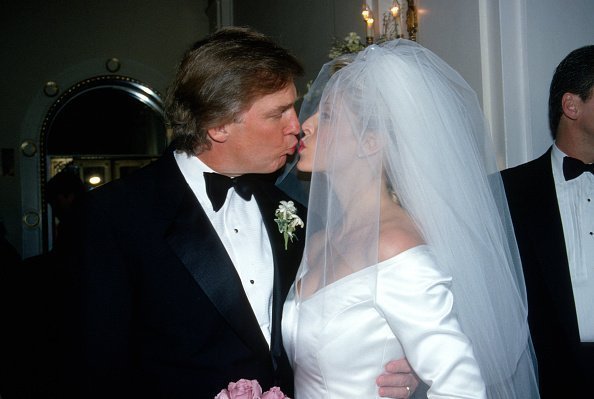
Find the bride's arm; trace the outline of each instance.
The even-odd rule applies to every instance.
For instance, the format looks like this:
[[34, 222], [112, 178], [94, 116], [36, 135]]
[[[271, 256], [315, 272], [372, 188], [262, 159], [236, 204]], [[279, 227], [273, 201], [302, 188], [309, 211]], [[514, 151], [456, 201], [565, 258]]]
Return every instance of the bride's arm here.
[[378, 274], [377, 291], [377, 304], [403, 347], [407, 358], [417, 375], [429, 385], [428, 397], [486, 398], [485, 386], [469, 340], [464, 334], [453, 311], [454, 298], [450, 290], [451, 278], [438, 269], [432, 256], [424, 250], [416, 252], [405, 260], [381, 269]]

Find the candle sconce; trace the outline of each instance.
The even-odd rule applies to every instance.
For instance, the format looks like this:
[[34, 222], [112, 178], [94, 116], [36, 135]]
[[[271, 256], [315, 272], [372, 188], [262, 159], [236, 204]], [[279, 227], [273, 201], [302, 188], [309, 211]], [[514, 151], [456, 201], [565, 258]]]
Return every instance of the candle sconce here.
[[[418, 21], [417, 9], [414, 0], [397, 0], [393, 1], [377, 0], [370, 2], [371, 6], [367, 3], [363, 4], [361, 13], [366, 25], [366, 44], [401, 38], [417, 41]], [[376, 18], [374, 18], [374, 8], [381, 17], [381, 25], [376, 24]]]

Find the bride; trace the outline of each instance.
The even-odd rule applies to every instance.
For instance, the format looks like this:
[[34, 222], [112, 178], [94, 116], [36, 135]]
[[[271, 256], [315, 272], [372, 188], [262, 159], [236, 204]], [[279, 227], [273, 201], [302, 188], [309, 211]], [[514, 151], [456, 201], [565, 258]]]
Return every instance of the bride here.
[[353, 61], [333, 75], [334, 63], [327, 63], [312, 86], [302, 106], [302, 115], [311, 116], [304, 124], [298, 169], [312, 172], [304, 259], [283, 310], [283, 340], [294, 370], [296, 399], [343, 398], [377, 398], [377, 388], [373, 382], [387, 361], [405, 356], [418, 376], [428, 385], [428, 398], [538, 398], [523, 279], [509, 214], [482, 113], [474, 92], [459, 75], [433, 53], [414, 42], [401, 39], [365, 48]]

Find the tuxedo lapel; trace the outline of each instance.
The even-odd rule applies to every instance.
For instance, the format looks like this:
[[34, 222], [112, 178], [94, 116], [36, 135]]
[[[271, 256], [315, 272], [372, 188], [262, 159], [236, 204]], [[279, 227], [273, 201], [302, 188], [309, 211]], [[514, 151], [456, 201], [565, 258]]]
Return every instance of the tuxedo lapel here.
[[533, 252], [537, 259], [538, 267], [549, 292], [554, 299], [555, 312], [562, 325], [567, 329], [571, 336], [577, 334], [577, 319], [564, 237], [551, 163], [550, 149], [542, 156], [534, 161], [533, 167], [532, 186], [529, 191], [531, 195], [529, 202], [532, 209], [527, 225], [532, 227], [530, 233], [532, 244], [534, 248]]
[[246, 344], [256, 353], [268, 353], [268, 345], [260, 330], [258, 323], [234, 266], [222, 243], [204, 211], [178, 169], [177, 173], [181, 176], [179, 184], [183, 184], [183, 193], [176, 213], [165, 238], [170, 247], [192, 276], [200, 288], [210, 299], [212, 303]]
[[[275, 220], [275, 212], [282, 200], [287, 201], [291, 199], [274, 185], [266, 182], [259, 182], [254, 189], [254, 195], [262, 215], [263, 222], [267, 231], [272, 250], [275, 270], [274, 277], [273, 300], [271, 327], [271, 350], [276, 369], [277, 363], [283, 354], [281, 327], [282, 312], [285, 298], [293, 282], [302, 256], [305, 237], [304, 229], [297, 229], [296, 236], [293, 241], [289, 242], [286, 251], [283, 236], [279, 231]], [[306, 212], [305, 208], [297, 204], [298, 208], [298, 215], [305, 221]]]
[[543, 239], [540, 243], [541, 247], [541, 262], [545, 280], [553, 297], [557, 298], [557, 306], [556, 310], [562, 325], [568, 330], [569, 336], [575, 336], [578, 332], [577, 318], [566, 248], [558, 202], [552, 170], [550, 150], [542, 166], [543, 174], [542, 193], [541, 197], [542, 204], [541, 221], [549, 218], [550, 224], [547, 229], [542, 227]]

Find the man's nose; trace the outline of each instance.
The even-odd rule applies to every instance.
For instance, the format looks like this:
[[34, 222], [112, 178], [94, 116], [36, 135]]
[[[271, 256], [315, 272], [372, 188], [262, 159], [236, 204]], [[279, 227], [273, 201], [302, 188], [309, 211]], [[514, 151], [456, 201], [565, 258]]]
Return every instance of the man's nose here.
[[293, 108], [291, 112], [289, 121], [287, 129], [287, 134], [297, 135], [300, 133], [301, 129], [297, 114], [294, 108]]

